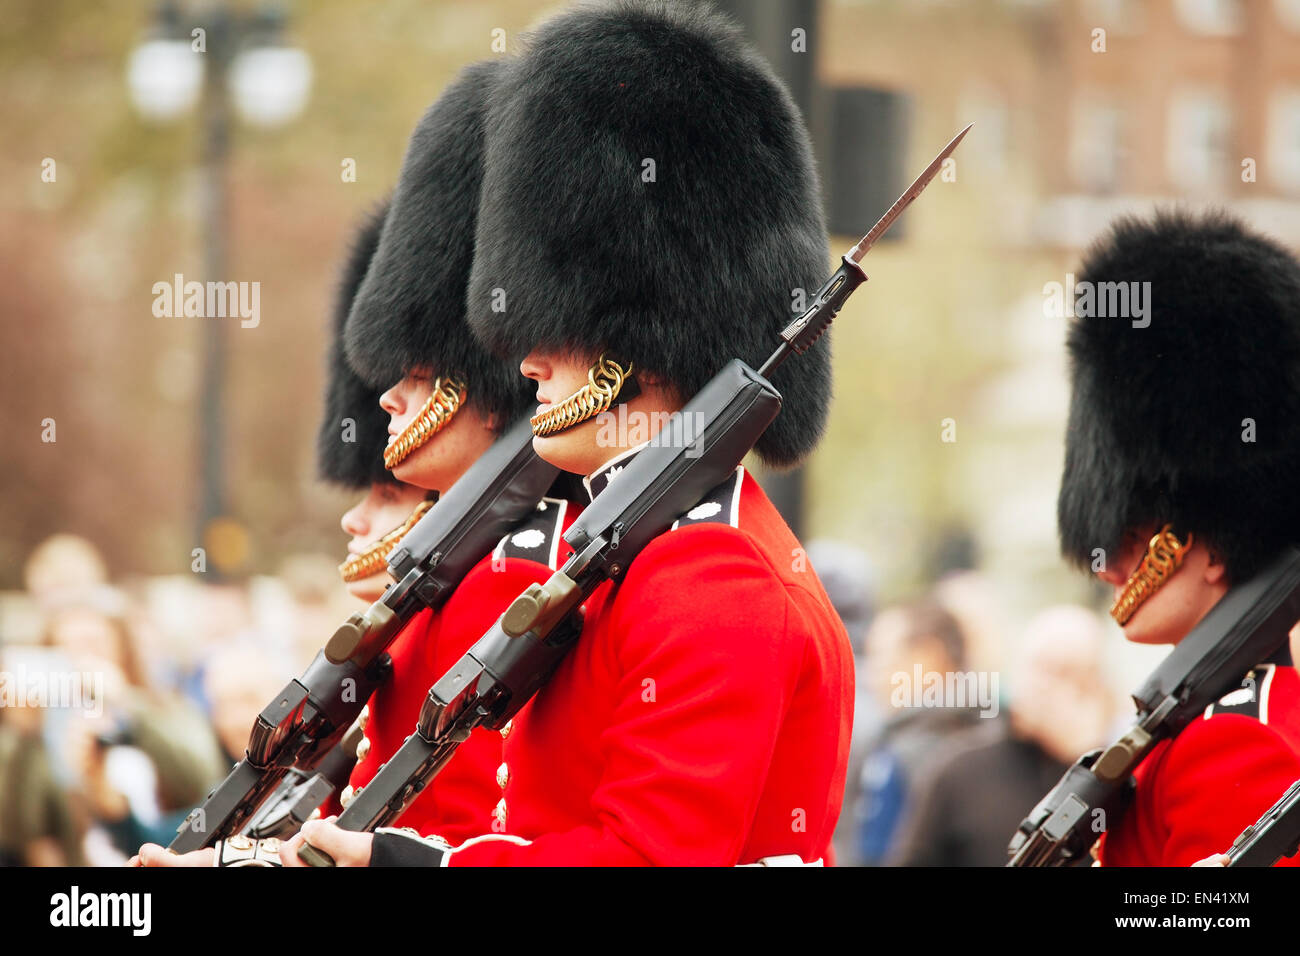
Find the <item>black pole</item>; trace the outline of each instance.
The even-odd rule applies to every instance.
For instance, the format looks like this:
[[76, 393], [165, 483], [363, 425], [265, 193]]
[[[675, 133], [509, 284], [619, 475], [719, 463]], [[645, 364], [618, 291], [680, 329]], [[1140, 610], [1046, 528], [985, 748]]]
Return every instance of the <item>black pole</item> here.
[[[227, 80], [234, 39], [231, 19], [225, 3], [213, 5], [206, 38], [206, 63], [204, 93], [202, 101], [202, 136], [200, 170], [200, 220], [203, 230], [203, 281], [221, 282], [226, 280], [227, 250], [227, 163], [231, 123]], [[202, 363], [198, 405], [199, 455], [198, 543], [207, 550], [211, 523], [226, 513], [224, 461], [224, 387], [227, 353], [226, 322], [209, 315], [201, 321]]]

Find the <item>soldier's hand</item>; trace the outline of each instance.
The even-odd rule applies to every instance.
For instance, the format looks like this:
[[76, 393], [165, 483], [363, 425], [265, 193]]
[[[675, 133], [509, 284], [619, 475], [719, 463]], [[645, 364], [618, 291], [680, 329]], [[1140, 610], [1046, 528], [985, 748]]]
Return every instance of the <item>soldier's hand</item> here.
[[1193, 867], [1210, 867], [1215, 866], [1226, 867], [1229, 862], [1229, 855], [1219, 852], [1192, 864]]
[[282, 845], [280, 855], [284, 866], [308, 866], [297, 855], [298, 849], [306, 842], [330, 855], [338, 866], [368, 866], [370, 862], [373, 834], [343, 830], [334, 824], [337, 817], [332, 816], [323, 820], [310, 821], [304, 824], [300, 832]]
[[206, 848], [183, 854], [174, 854], [158, 844], [147, 843], [140, 847], [139, 853], [128, 861], [127, 866], [156, 867], [213, 867], [215, 858], [215, 849]]

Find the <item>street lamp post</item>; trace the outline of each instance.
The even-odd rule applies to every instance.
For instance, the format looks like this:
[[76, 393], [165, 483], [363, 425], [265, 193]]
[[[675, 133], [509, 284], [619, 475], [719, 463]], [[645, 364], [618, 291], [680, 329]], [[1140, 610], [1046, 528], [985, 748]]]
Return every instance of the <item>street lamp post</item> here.
[[[226, 83], [232, 58], [233, 22], [224, 2], [214, 8], [208, 29], [208, 55], [202, 107], [199, 190], [199, 207], [203, 233], [203, 265], [206, 281], [224, 281], [227, 277], [227, 168], [230, 134], [230, 105]], [[208, 548], [212, 523], [226, 514], [224, 448], [224, 386], [227, 357], [227, 323], [210, 319], [202, 323], [202, 359], [198, 405], [199, 487], [196, 541]], [[214, 568], [220, 573], [222, 555], [217, 553]]]
[[[203, 231], [203, 268], [205, 281], [227, 281], [228, 195], [227, 171], [232, 127], [232, 106], [247, 123], [271, 128], [291, 121], [304, 108], [311, 83], [311, 65], [306, 53], [281, 44], [285, 20], [278, 7], [268, 5], [248, 13], [236, 12], [223, 0], [190, 13], [171, 0], [160, 4], [151, 23], [150, 37], [132, 52], [127, 69], [128, 87], [137, 110], [149, 121], [166, 122], [186, 114], [201, 97], [202, 125], [199, 170], [199, 210]], [[216, 523], [227, 514], [224, 457], [224, 389], [228, 348], [226, 322], [204, 321], [201, 334], [202, 358], [198, 399], [198, 482], [197, 541], [208, 547]], [[213, 554], [214, 572], [222, 571], [221, 554]]]

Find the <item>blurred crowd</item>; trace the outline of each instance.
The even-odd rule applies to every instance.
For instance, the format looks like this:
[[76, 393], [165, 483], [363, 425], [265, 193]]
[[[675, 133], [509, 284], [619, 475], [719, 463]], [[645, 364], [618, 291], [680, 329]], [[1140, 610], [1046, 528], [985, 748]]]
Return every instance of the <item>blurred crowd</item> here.
[[[353, 610], [329, 558], [304, 556], [290, 561], [276, 576], [222, 584], [181, 577], [114, 582], [92, 543], [61, 534], [42, 543], [25, 562], [25, 592], [0, 595], [0, 865], [116, 865], [147, 840], [166, 845], [184, 817], [242, 754], [256, 714], [290, 678], [300, 673], [337, 623]], [[990, 589], [975, 570], [951, 571], [914, 601], [877, 608], [872, 565], [864, 551], [822, 540], [807, 550], [849, 631], [857, 661], [857, 696], [851, 759], [835, 850], [839, 865], [1001, 865], [1014, 827], [1079, 754], [1104, 742], [1122, 715], [1104, 664], [1106, 629], [1096, 612], [1070, 605], [1043, 610], [1009, 643], [996, 634]], [[953, 675], [969, 678], [965, 686], [987, 692], [952, 700]], [[920, 676], [937, 675], [931, 694], [913, 686]]]
[[1107, 668], [1109, 638], [1117, 637], [1096, 611], [1073, 605], [1052, 606], [1036, 614], [1017, 635], [1004, 635], [995, 589], [982, 573], [963, 567], [941, 573], [929, 591], [905, 603], [875, 608], [872, 568], [865, 552], [833, 542], [812, 542], [807, 551], [847, 627], [855, 652], [857, 696], [845, 798], [835, 837], [836, 863], [853, 866], [1004, 866], [1007, 844], [1021, 821], [1082, 753], [1110, 742], [1125, 717], [1117, 681]]
[[60, 534], [41, 543], [25, 562], [23, 592], [0, 594], [0, 865], [118, 865], [146, 841], [168, 844], [180, 822], [243, 753], [255, 716], [290, 678], [301, 672], [336, 624], [352, 610], [330, 559], [303, 557], [288, 562], [275, 577], [225, 583], [199, 583], [204, 575], [113, 582], [97, 549], [85, 539]]

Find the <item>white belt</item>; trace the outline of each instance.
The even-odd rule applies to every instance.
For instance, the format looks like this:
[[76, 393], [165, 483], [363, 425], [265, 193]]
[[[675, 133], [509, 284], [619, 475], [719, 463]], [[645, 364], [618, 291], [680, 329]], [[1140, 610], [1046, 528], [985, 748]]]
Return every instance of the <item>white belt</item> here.
[[798, 866], [819, 867], [824, 866], [824, 861], [820, 858], [812, 862], [805, 862], [798, 854], [767, 856], [754, 863], [748, 864], [739, 864], [738, 867], [777, 867]]

